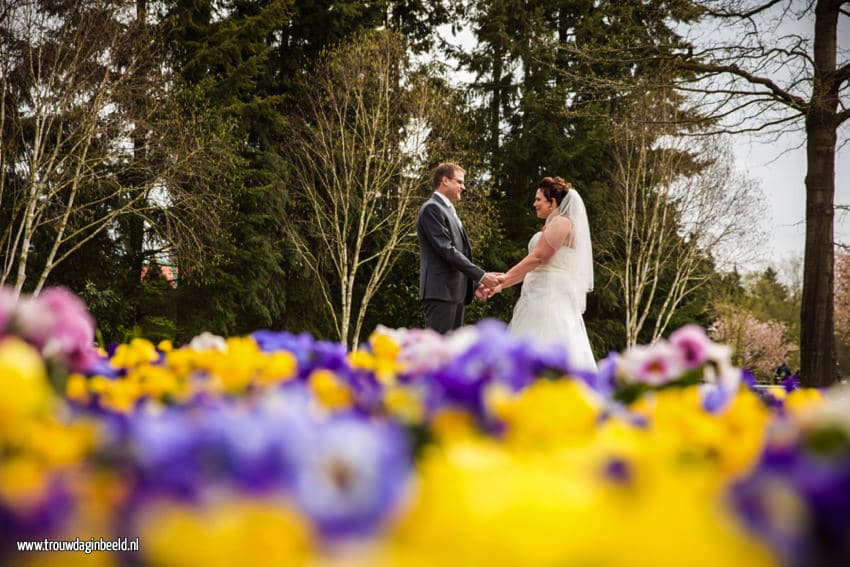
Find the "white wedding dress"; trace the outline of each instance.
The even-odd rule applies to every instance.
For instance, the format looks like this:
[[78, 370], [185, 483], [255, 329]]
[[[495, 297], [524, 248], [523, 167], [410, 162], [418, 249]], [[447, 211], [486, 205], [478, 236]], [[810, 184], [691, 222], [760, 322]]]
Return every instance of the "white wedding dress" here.
[[[567, 351], [569, 364], [572, 368], [584, 370], [596, 370], [597, 366], [591, 349], [582, 315], [584, 311], [587, 286], [579, 283], [576, 273], [580, 270], [577, 250], [565, 244], [560, 246], [550, 260], [525, 275], [519, 300], [515, 306], [509, 328], [510, 333], [544, 343], [550, 343], [563, 346]], [[529, 253], [534, 249], [542, 235], [542, 231], [536, 233], [531, 239], [528, 246]]]

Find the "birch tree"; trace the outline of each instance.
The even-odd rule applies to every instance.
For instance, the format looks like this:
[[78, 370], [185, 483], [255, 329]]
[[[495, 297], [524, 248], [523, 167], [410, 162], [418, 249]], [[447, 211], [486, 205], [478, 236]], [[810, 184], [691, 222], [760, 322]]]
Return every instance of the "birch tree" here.
[[430, 170], [435, 160], [444, 159], [453, 124], [447, 119], [445, 97], [423, 74], [418, 74], [407, 58], [404, 41], [397, 34], [378, 31], [331, 51], [307, 83], [306, 102], [296, 123], [291, 142], [285, 149], [292, 163], [292, 190], [303, 206], [303, 214], [287, 220], [287, 234], [294, 244], [303, 266], [313, 274], [339, 340], [357, 346], [367, 308], [401, 253], [415, 244], [415, 214], [430, 185]]
[[187, 250], [199, 241], [188, 228], [194, 215], [205, 215], [209, 231], [214, 231], [214, 201], [203, 203], [202, 183], [189, 192], [179, 189], [215, 142], [198, 116], [178, 108], [165, 70], [157, 62], [156, 42], [136, 13], [137, 3], [126, 0], [103, 0], [55, 5], [45, 0], [20, 0], [7, 4], [0, 21], [0, 169], [0, 285], [11, 284], [19, 294], [25, 284], [37, 295], [53, 269], [96, 235], [117, 228], [116, 220], [131, 214], [141, 216], [163, 238], [171, 237]]
[[758, 188], [735, 171], [731, 157], [718, 139], [677, 136], [675, 109], [667, 98], [650, 92], [633, 98], [612, 124], [612, 154], [614, 169], [611, 176], [612, 222], [602, 242], [613, 261], [600, 267], [618, 282], [623, 301], [627, 346], [635, 345], [640, 335], [651, 322], [650, 341], [664, 335], [677, 308], [692, 294], [712, 280], [713, 267], [745, 262], [754, 251], [748, 242], [759, 238], [757, 212]]

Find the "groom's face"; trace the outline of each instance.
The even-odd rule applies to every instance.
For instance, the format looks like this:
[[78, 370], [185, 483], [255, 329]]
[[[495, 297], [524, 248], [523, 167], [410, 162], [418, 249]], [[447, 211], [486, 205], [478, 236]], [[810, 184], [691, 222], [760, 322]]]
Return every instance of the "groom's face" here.
[[452, 203], [456, 203], [460, 200], [462, 192], [465, 190], [465, 173], [460, 170], [455, 170], [452, 178], [446, 177], [443, 178], [443, 193]]

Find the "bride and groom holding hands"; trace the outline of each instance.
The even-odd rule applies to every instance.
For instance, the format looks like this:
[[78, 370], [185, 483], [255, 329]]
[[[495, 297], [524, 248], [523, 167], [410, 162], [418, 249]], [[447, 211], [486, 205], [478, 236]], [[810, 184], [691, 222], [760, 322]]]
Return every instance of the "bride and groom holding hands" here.
[[509, 326], [509, 332], [541, 342], [557, 344], [566, 348], [572, 365], [583, 370], [596, 368], [583, 320], [586, 294], [593, 289], [592, 251], [588, 219], [582, 199], [569, 183], [558, 177], [545, 177], [538, 182], [534, 195], [533, 206], [538, 217], [545, 220], [544, 228], [531, 237], [525, 257], [505, 273], [488, 272], [473, 263], [471, 245], [454, 207], [465, 189], [465, 170], [456, 164], [444, 162], [435, 169], [433, 177], [434, 194], [420, 208], [417, 223], [417, 233], [420, 251], [420, 299], [424, 307], [426, 327], [445, 333], [463, 325], [465, 306], [474, 298], [485, 299], [515, 284], [524, 283]]

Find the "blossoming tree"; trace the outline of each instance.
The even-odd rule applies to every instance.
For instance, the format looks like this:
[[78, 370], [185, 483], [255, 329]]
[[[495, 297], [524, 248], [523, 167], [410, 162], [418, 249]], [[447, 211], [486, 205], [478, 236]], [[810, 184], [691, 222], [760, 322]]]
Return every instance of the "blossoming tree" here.
[[790, 351], [796, 347], [785, 340], [786, 330], [785, 324], [774, 320], [760, 321], [750, 312], [740, 309], [727, 309], [714, 325], [711, 334], [714, 340], [728, 344], [734, 349], [733, 363], [741, 367], [748, 368], [761, 378], [769, 378], [776, 366], [787, 359]]

